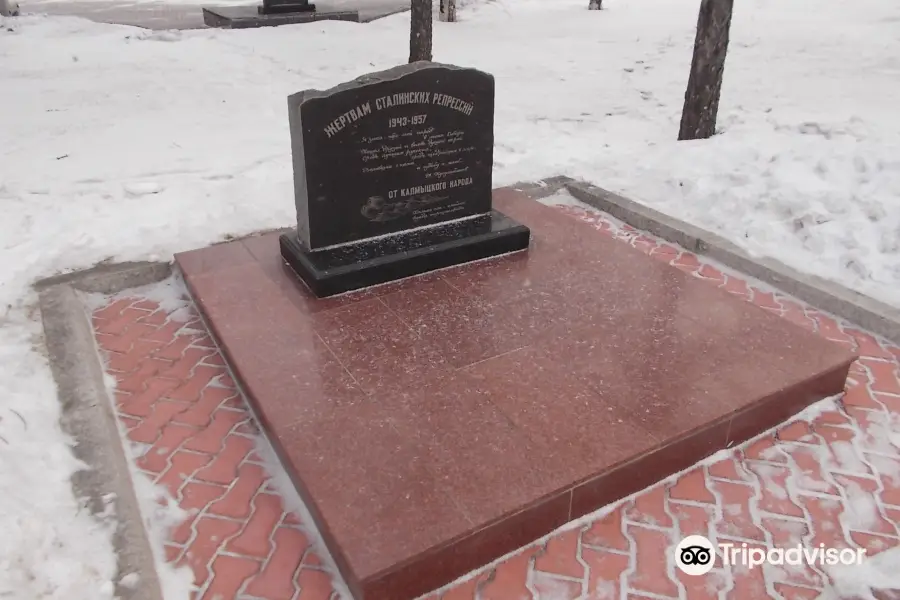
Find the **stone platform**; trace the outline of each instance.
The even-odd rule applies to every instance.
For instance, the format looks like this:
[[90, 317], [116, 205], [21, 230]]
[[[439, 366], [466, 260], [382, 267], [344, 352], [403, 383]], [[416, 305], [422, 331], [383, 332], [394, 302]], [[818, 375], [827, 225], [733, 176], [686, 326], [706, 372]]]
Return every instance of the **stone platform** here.
[[[196, 5], [173, 2], [153, 1], [137, 3], [120, 0], [52, 0], [37, 2], [22, 0], [20, 4], [23, 15], [42, 14], [77, 16], [97, 22], [127, 25], [162, 31], [173, 30], [200, 29], [208, 26], [234, 28], [290, 24], [298, 21], [259, 22], [258, 4], [242, 6], [209, 7], [209, 14]], [[331, 17], [364, 23], [409, 10], [409, 2], [402, 0], [326, 0], [315, 3], [321, 14], [340, 15]], [[299, 22], [309, 22], [311, 18], [301, 16]], [[211, 24], [204, 22], [205, 17], [212, 20]]]
[[301, 287], [280, 260], [277, 233], [178, 255], [177, 260], [192, 293], [319, 528], [348, 585], [358, 598], [413, 598], [524, 545], [571, 520], [642, 489], [716, 451], [748, 439], [781, 422], [816, 400], [841, 393], [854, 353], [646, 255], [511, 190], [497, 190], [495, 207], [531, 228], [533, 241], [528, 253], [444, 271], [343, 296], [318, 301]]
[[236, 29], [264, 27], [306, 23], [327, 20], [334, 20], [360, 22], [359, 12], [355, 11], [326, 11], [320, 10], [305, 12], [267, 14], [260, 14], [257, 6], [225, 6], [221, 7], [203, 7], [203, 14], [204, 22], [208, 27]]

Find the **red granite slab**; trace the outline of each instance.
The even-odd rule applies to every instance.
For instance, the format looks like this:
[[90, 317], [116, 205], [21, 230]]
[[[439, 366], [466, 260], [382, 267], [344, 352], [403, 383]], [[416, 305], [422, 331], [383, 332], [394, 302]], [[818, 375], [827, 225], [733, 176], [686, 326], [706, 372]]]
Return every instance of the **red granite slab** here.
[[494, 206], [532, 228], [533, 242], [528, 252], [443, 271], [326, 300], [313, 299], [280, 262], [277, 233], [202, 249], [175, 257], [191, 291], [319, 527], [350, 588], [358, 599], [399, 600], [414, 598], [535, 539], [570, 520], [634, 492], [718, 450], [753, 437], [819, 399], [842, 392], [853, 353], [595, 231], [589, 226], [511, 190], [496, 190]]

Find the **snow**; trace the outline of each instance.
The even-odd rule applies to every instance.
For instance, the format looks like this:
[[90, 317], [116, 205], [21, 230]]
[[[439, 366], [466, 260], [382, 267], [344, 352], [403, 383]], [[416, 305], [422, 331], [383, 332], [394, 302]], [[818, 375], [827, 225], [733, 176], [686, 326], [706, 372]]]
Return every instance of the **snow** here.
[[605, 576], [601, 575], [597, 576], [594, 588], [595, 592], [594, 600], [615, 600], [616, 592], [616, 584], [612, 581], [605, 579]]
[[832, 441], [829, 445], [835, 455], [836, 461], [830, 461], [832, 472], [839, 471], [844, 471], [852, 473], [866, 473], [868, 469], [864, 462], [860, 458], [853, 445], [852, 442], [837, 440], [839, 441]]
[[140, 582], [140, 577], [138, 573], [134, 572], [130, 572], [122, 577], [120, 580], [120, 584], [125, 587], [129, 589], [136, 589]]
[[847, 530], [864, 531], [872, 531], [873, 527], [879, 523], [879, 512], [874, 495], [862, 488], [856, 481], [848, 480], [843, 483], [847, 500], [846, 505], [847, 509], [842, 512], [840, 516], [841, 523]]
[[826, 566], [822, 567], [832, 580], [832, 585], [823, 591], [815, 600], [840, 600], [846, 598], [852, 598], [860, 600], [878, 600], [873, 591], [880, 590], [892, 590], [897, 589], [897, 566], [900, 562], [900, 546], [882, 552], [873, 556], [866, 556], [859, 564]]
[[[70, 491], [69, 476], [79, 468], [58, 425], [59, 407], [40, 341], [40, 325], [30, 284], [39, 277], [90, 266], [102, 260], [169, 259], [173, 253], [253, 231], [290, 225], [294, 218], [286, 95], [306, 88], [326, 88], [367, 72], [406, 62], [409, 15], [401, 14], [366, 25], [330, 22], [263, 30], [152, 32], [61, 17], [0, 19], [0, 206], [5, 214], [0, 226], [0, 378], [5, 392], [0, 407], [0, 596], [13, 599], [109, 598], [115, 573], [109, 524], [93, 519]], [[895, 34], [900, 5], [889, 0], [761, 0], [736, 7], [720, 115], [722, 134], [706, 142], [675, 142], [696, 21], [697, 0], [606, 0], [604, 11], [586, 11], [584, 0], [499, 0], [463, 5], [460, 23], [435, 23], [435, 57], [441, 61], [482, 68], [496, 76], [495, 185], [561, 174], [584, 178], [727, 237], [756, 255], [772, 256], [900, 307], [900, 124], [895, 102], [900, 93], [900, 39]]]
[[124, 191], [128, 196], [137, 197], [160, 193], [165, 188], [161, 184], [154, 182], [137, 182], [135, 183], [126, 184], [122, 187]]
[[548, 600], [565, 600], [573, 597], [573, 587], [580, 587], [580, 582], [573, 585], [573, 582], [557, 578], [552, 575], [538, 571], [532, 571], [532, 579], [530, 587], [536, 592], [535, 597]]
[[[724, 235], [755, 253], [773, 255], [800, 269], [822, 275], [893, 303], [900, 304], [900, 170], [897, 157], [898, 121], [892, 103], [897, 87], [897, 39], [889, 33], [900, 8], [884, 0], [866, 0], [860, 5], [825, 0], [809, 11], [809, 0], [763, 1], [735, 15], [720, 121], [725, 134], [706, 142], [675, 143], [696, 17], [696, 2], [685, 0], [611, 0], [606, 11], [585, 11], [581, 0], [482, 3], [461, 12], [462, 23], [435, 23], [435, 56], [440, 60], [484, 68], [497, 77], [496, 184], [561, 173], [583, 177]], [[47, 269], [86, 264], [102, 253], [136, 255], [190, 248], [220, 235], [288, 224], [292, 221], [291, 178], [284, 96], [301, 88], [330, 86], [366, 72], [402, 63], [407, 51], [407, 14], [364, 25], [336, 22], [254, 31], [148, 32], [69, 19], [19, 19], [3, 40], [8, 82], [19, 96], [35, 99], [5, 111], [1, 123], [14, 146], [5, 158], [5, 190], [11, 201], [33, 205], [34, 223], [75, 223], [90, 214], [92, 226], [75, 228], [65, 236], [76, 243], [67, 264], [48, 264]], [[133, 215], [130, 229], [110, 227], [124, 214]], [[153, 189], [152, 201], [133, 192]], [[303, 58], [286, 59], [286, 47]]]
[[[122, 423], [118, 421], [120, 437], [130, 457], [129, 468], [145, 530], [148, 535], [154, 563], [164, 600], [181, 600], [189, 597], [193, 587], [193, 573], [188, 565], [177, 567], [166, 561], [164, 547], [172, 530], [189, 516], [188, 512], [182, 509], [165, 488], [155, 484], [151, 478], [136, 467], [136, 460], [147, 453], [152, 445], [128, 442]], [[182, 298], [177, 306], [172, 276], [166, 281], [139, 289], [145, 293], [144, 297], [153, 298], [173, 311], [187, 304]], [[122, 586], [133, 589], [140, 584], [140, 575], [134, 571], [123, 575], [119, 581]], [[112, 298], [96, 294], [85, 295], [88, 305], [103, 305]], [[116, 379], [105, 372], [104, 382], [110, 398], [114, 397]]]
[[[831, 489], [831, 485], [827, 482], [819, 479], [814, 478], [804, 474], [798, 479], [798, 485], [802, 490], [826, 493]], [[818, 456], [817, 453], [810, 451], [814, 456]]]
[[138, 297], [145, 299], [158, 305], [158, 309], [168, 314], [170, 320], [176, 321], [187, 322], [192, 314], [192, 305], [183, 279], [179, 272], [171, 275], [162, 281], [126, 290], [110, 296], [98, 295], [92, 295], [91, 301], [97, 306], [104, 306], [119, 298]]
[[[73, 598], [112, 599], [116, 564], [111, 548], [111, 537], [115, 524], [111, 519], [94, 520], [84, 502], [73, 496], [69, 478], [81, 465], [74, 457], [58, 424], [59, 410], [54, 382], [42, 353], [40, 324], [33, 309], [34, 296], [4, 275], [0, 280], [0, 374], [3, 392], [0, 402], [0, 540], [0, 597], [11, 600], [65, 600]], [[2, 269], [8, 271], [9, 250], [5, 248]], [[6, 247], [9, 237], [0, 237]]]
[[784, 486], [777, 482], [775, 478], [783, 474], [784, 468], [762, 463], [757, 463], [753, 468], [756, 473], [760, 478], [762, 483], [775, 499], [782, 500], [788, 499], [788, 493]]
[[808, 528], [806, 522], [790, 521], [782, 519], [772, 519], [769, 523], [769, 528], [773, 527], [781, 532], [788, 533], [788, 543], [782, 546], [802, 544], [803, 538], [809, 534]]
[[278, 493], [285, 503], [285, 508], [299, 517], [307, 537], [315, 549], [317, 555], [322, 559], [324, 568], [332, 577], [332, 583], [337, 593], [332, 596], [332, 600], [349, 600], [353, 598], [319, 532], [308, 509], [299, 495], [295, 486], [282, 466], [272, 445], [264, 435], [257, 437], [256, 452], [262, 459], [267, 472], [272, 477], [267, 484]]
[[900, 437], [897, 432], [900, 431], [900, 416], [894, 413], [872, 412], [869, 416], [870, 423], [867, 430], [867, 441], [870, 446], [869, 451], [889, 456], [896, 455], [900, 446]]
[[165, 543], [169, 538], [169, 533], [189, 516], [168, 493], [164, 488], [156, 484], [147, 476], [133, 468], [131, 473], [153, 554], [154, 564], [164, 600], [183, 600], [191, 597], [193, 586], [193, 571], [186, 564], [178, 568], [165, 560]]
[[866, 458], [868, 462], [877, 472], [881, 480], [894, 486], [900, 485], [900, 461], [889, 457], [873, 454], [869, 454]]

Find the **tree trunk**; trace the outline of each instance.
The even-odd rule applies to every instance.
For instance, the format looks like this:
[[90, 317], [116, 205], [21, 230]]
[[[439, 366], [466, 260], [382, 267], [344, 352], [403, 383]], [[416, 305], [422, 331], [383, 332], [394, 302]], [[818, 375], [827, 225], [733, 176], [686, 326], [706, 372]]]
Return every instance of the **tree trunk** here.
[[410, 58], [408, 62], [425, 61], [431, 61], [432, 57], [432, 0], [411, 0]]
[[450, 22], [456, 22], [456, 0], [440, 0], [439, 17], [439, 21]]
[[733, 0], [701, 0], [692, 64], [686, 91], [678, 140], [707, 139], [715, 133], [717, 114], [723, 78], [724, 66], [728, 44], [733, 5]]
[[17, 16], [19, 13], [19, 8], [16, 0], [0, 0], [0, 16], [4, 16], [6, 17], [13, 16]]
[[589, 10], [601, 10], [602, 8], [602, 0], [590, 0], [589, 5]]

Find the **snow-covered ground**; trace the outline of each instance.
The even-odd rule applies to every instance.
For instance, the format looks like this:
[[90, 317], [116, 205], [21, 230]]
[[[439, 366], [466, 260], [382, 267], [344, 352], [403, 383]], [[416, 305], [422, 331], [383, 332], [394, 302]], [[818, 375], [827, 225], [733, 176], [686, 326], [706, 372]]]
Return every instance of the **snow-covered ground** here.
[[[105, 260], [159, 259], [233, 235], [290, 224], [294, 219], [286, 95], [303, 89], [328, 87], [367, 72], [405, 62], [408, 51], [408, 15], [403, 14], [365, 25], [334, 22], [259, 30], [158, 33], [67, 18], [0, 19], [0, 385], [0, 598], [109, 598], [114, 565], [108, 529], [89, 518], [69, 492], [68, 477], [77, 466], [59, 429], [55, 391], [41, 350], [39, 325], [29, 284], [38, 278]], [[890, 0], [761, 0], [736, 5], [719, 122], [724, 134], [703, 142], [675, 142], [696, 23], [698, 0], [606, 0], [607, 11], [586, 11], [586, 0], [497, 0], [466, 7], [458, 24], [435, 23], [435, 59], [491, 71], [497, 79], [495, 181], [498, 185], [563, 173], [588, 179], [721, 234], [757, 254], [767, 255], [900, 306], [900, 4]]]

